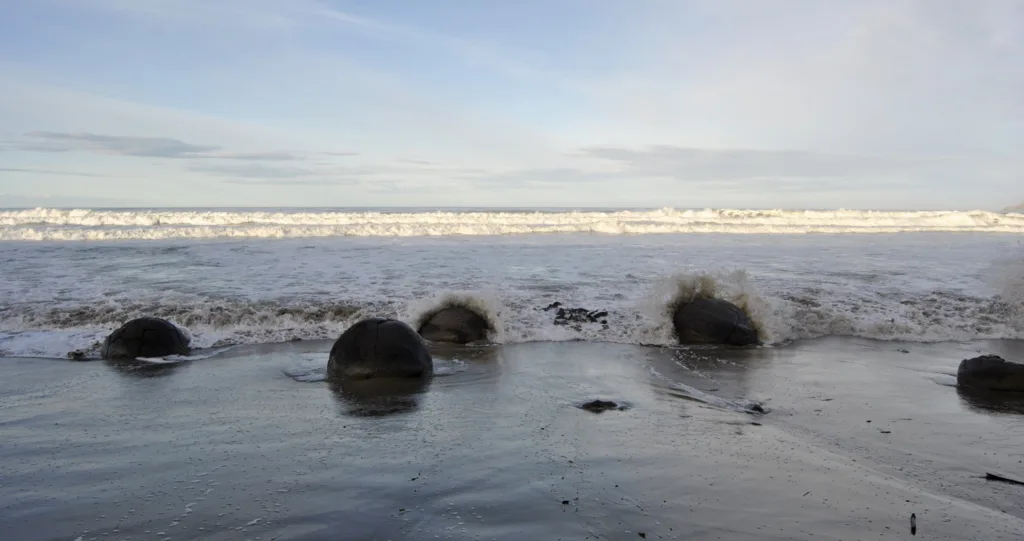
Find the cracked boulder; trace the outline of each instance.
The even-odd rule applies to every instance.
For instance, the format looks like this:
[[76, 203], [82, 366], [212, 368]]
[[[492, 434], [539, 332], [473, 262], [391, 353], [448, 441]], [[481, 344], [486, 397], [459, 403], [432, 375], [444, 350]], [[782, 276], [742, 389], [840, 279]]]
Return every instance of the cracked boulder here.
[[699, 298], [689, 303], [681, 305], [673, 313], [673, 323], [680, 344], [711, 344], [741, 346], [759, 344], [759, 338], [757, 330], [750, 318], [742, 309], [727, 301], [715, 298]]
[[327, 369], [329, 379], [410, 378], [422, 378], [431, 376], [433, 372], [433, 362], [424, 340], [407, 324], [397, 320], [381, 318], [369, 318], [358, 322], [347, 329], [336, 341], [331, 349]]
[[154, 317], [144, 317], [129, 321], [109, 335], [101, 346], [101, 358], [109, 360], [127, 360], [143, 357], [163, 357], [171, 355], [189, 355], [189, 338], [178, 327], [166, 320]]

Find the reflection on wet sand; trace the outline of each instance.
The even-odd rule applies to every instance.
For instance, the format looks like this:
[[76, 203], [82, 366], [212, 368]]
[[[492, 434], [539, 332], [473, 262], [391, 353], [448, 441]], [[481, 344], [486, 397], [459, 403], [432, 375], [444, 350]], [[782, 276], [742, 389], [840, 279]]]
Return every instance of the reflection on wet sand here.
[[341, 412], [345, 415], [364, 417], [374, 417], [408, 413], [419, 409], [421, 401], [433, 378], [380, 378], [365, 380], [328, 380], [328, 385], [341, 408]]
[[666, 348], [649, 350], [646, 359], [653, 372], [656, 389], [660, 395], [678, 399], [694, 400], [728, 408], [735, 406], [756, 411], [757, 405], [750, 402], [751, 383], [758, 370], [767, 368], [774, 357], [778, 354], [775, 350], [764, 348], [693, 347], [689, 348]]
[[1020, 393], [1000, 391], [991, 391], [957, 387], [957, 393], [962, 403], [967, 408], [975, 411], [1002, 414], [1024, 414], [1024, 393]]

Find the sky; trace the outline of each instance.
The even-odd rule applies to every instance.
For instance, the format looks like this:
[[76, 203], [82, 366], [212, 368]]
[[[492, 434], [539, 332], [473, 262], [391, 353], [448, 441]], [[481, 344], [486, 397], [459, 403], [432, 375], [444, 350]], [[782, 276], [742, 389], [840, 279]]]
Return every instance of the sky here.
[[1024, 201], [1024, 0], [402, 0], [0, 0], [0, 207], [231, 207], [332, 206], [998, 209]]

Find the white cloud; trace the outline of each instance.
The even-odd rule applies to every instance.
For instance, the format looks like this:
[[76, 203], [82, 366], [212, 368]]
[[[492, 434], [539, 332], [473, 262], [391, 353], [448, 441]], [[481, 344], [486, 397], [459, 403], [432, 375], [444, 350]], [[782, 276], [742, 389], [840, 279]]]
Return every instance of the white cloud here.
[[[820, 207], [901, 197], [911, 204], [1002, 207], [1024, 177], [1024, 165], [1018, 157], [1024, 127], [1024, 2], [1001, 0], [954, 3], [923, 0], [794, 1], [783, 4], [729, 0], [674, 2], [639, 0], [628, 7], [599, 3], [576, 7], [619, 17], [606, 27], [564, 26], [557, 39], [572, 46], [537, 51], [524, 20], [509, 20], [504, 42], [492, 43], [482, 28], [473, 39], [372, 3], [350, 12], [317, 0], [81, 0], [127, 26], [162, 29], [131, 43], [133, 57], [175, 46], [203, 61], [180, 69], [180, 94], [140, 86], [109, 92], [88, 73], [55, 72], [0, 56], [0, 136], [12, 142], [8, 150], [66, 150], [47, 158], [61, 163], [20, 163], [14, 168], [131, 176], [158, 184], [171, 181], [195, 188], [174, 193], [184, 204], [266, 197], [282, 192], [288, 204], [323, 203], [326, 197], [388, 205], [417, 193], [476, 202], [552, 205], [586, 200], [598, 204], [741, 204], [753, 200], [787, 205], [813, 197]], [[304, 184], [326, 189], [345, 183], [344, 193], [273, 189]], [[248, 184], [254, 193], [241, 194], [223, 182]], [[212, 52], [189, 49], [193, 37]], [[37, 133], [35, 147], [23, 140], [23, 133]], [[162, 198], [172, 190], [146, 192]], [[104, 185], [132, 191], [128, 184]], [[80, 39], [83, 48], [97, 40]]]

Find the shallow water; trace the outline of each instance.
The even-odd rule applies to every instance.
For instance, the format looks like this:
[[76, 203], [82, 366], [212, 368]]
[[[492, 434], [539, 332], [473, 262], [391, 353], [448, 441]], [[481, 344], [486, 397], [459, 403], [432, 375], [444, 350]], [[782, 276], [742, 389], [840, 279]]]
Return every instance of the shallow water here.
[[[921, 539], [1019, 539], [1024, 529], [1024, 494], [1019, 487], [980, 480], [986, 471], [1024, 478], [1024, 416], [977, 407], [943, 382], [960, 358], [979, 350], [1021, 355], [1022, 343], [910, 344], [850, 339], [824, 339], [774, 349], [690, 351], [592, 343], [540, 343], [434, 350], [442, 373], [424, 388], [337, 389], [316, 377], [316, 369], [326, 363], [329, 341], [238, 347], [199, 361], [145, 366], [6, 358], [0, 367], [0, 538], [30, 541], [136, 539], [639, 539], [840, 539], [907, 539], [910, 513], [916, 513]], [[596, 397], [628, 403], [628, 410], [592, 414], [575, 406]], [[750, 403], [765, 403], [768, 414], [749, 413]]]

